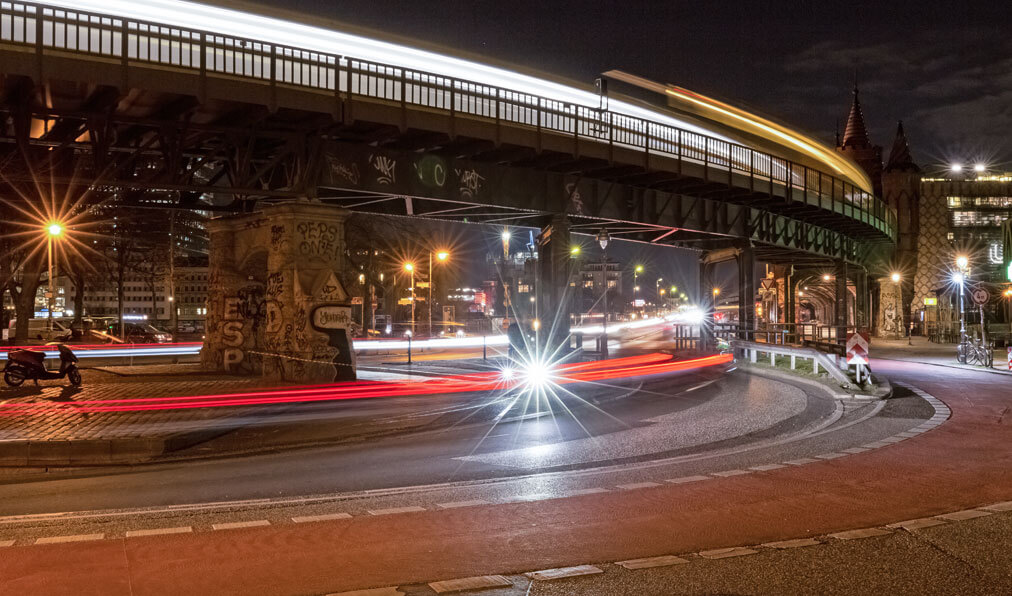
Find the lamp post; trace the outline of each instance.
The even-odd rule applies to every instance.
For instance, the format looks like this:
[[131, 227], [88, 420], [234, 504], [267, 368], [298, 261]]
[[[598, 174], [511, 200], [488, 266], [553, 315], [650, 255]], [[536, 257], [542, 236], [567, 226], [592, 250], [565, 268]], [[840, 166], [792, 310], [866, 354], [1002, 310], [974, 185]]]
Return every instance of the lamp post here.
[[55, 302], [54, 295], [54, 274], [53, 251], [53, 243], [55, 239], [60, 237], [63, 232], [63, 225], [52, 221], [47, 227], [48, 278], [47, 304], [48, 324], [48, 339], [52, 340], [53, 322], [53, 310]]
[[602, 358], [608, 358], [608, 341], [607, 330], [608, 308], [608, 268], [606, 248], [610, 240], [610, 236], [606, 228], [602, 228], [596, 238], [602, 250], [603, 280], [604, 289], [603, 304], [603, 314], [601, 344], [600, 353]]
[[965, 283], [968, 272], [969, 261], [967, 257], [963, 255], [958, 255], [956, 259], [956, 265], [959, 271], [955, 274], [954, 279], [959, 287], [959, 308], [960, 314], [960, 343], [965, 342], [965, 318], [964, 305]]
[[655, 297], [657, 301], [657, 313], [654, 314], [658, 314], [661, 308], [662, 302], [662, 293], [660, 289], [660, 284], [663, 280], [663, 278], [657, 278], [655, 285]]
[[[429, 290], [428, 321], [428, 330], [430, 338], [433, 334], [432, 318], [433, 302], [433, 289], [434, 283], [433, 262], [432, 257], [434, 252], [430, 251], [429, 254]], [[449, 252], [445, 250], [441, 250], [435, 253], [438, 260], [438, 262], [445, 262], [449, 257]]]
[[410, 325], [411, 327], [409, 331], [413, 337], [414, 333], [415, 327], [415, 295], [414, 272], [414, 264], [409, 262], [404, 264], [403, 268], [410, 274], [410, 288], [411, 296], [410, 300], [411, 306], [411, 318]]
[[644, 271], [643, 265], [635, 265], [633, 273], [634, 273], [633, 282], [633, 291], [634, 309], [636, 306], [635, 302], [638, 295], [639, 290], [638, 279], [638, 274]]

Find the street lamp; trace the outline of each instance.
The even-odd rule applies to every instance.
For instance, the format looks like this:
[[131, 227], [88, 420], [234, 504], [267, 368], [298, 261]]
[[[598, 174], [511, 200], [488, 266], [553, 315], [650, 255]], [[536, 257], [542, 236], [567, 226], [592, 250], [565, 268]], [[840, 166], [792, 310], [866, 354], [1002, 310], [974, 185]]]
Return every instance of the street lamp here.
[[575, 246], [571, 247], [570, 254], [575, 257], [576, 256], [580, 255], [581, 251], [581, 247], [577, 245], [573, 245]]
[[638, 274], [644, 271], [643, 265], [636, 265], [634, 268], [634, 285], [633, 289], [634, 293], [634, 302], [635, 304], [636, 295], [639, 291], [638, 280]]
[[54, 275], [53, 252], [53, 241], [62, 236], [64, 229], [62, 225], [56, 222], [51, 222], [46, 226], [47, 238], [48, 270], [47, 312], [48, 316], [48, 325], [49, 339], [52, 339], [53, 321], [53, 311], [55, 302], [54, 293]]
[[414, 267], [413, 263], [408, 262], [403, 265], [404, 270], [410, 274], [410, 288], [411, 296], [410, 300], [411, 304], [411, 323], [410, 321], [411, 329], [408, 331], [414, 336], [415, 322], [415, 295], [414, 272]]
[[504, 229], [501, 234], [501, 238], [503, 247], [503, 255], [504, 259], [508, 259], [509, 253], [509, 244], [511, 237], [511, 233], [508, 229]]
[[608, 352], [607, 322], [608, 318], [608, 269], [606, 248], [610, 241], [610, 236], [606, 228], [602, 228], [596, 238], [602, 250], [603, 280], [604, 289], [603, 304], [603, 315], [602, 332], [600, 353], [602, 358], [608, 358]]
[[965, 284], [969, 262], [965, 255], [958, 255], [956, 259], [956, 264], [959, 271], [953, 275], [953, 280], [959, 287], [959, 299], [960, 323], [960, 343], [965, 342], [965, 321], [964, 302]]
[[[902, 319], [902, 290], [898, 287], [895, 293], [895, 310], [897, 313], [901, 313], [901, 321]], [[895, 284], [899, 284], [902, 278], [900, 272], [893, 272], [890, 276], [891, 281]], [[911, 335], [913, 324], [913, 320], [911, 320], [909, 329], [905, 330], [908, 338], [908, 345], [911, 345], [912, 339]]]
[[[430, 338], [433, 334], [432, 320], [434, 303], [433, 302], [433, 289], [434, 283], [433, 260], [432, 261], [433, 252], [429, 250], [429, 278], [428, 282], [429, 290], [428, 319], [428, 331]], [[450, 256], [449, 252], [445, 250], [441, 250], [435, 253], [438, 262], [445, 262]]]

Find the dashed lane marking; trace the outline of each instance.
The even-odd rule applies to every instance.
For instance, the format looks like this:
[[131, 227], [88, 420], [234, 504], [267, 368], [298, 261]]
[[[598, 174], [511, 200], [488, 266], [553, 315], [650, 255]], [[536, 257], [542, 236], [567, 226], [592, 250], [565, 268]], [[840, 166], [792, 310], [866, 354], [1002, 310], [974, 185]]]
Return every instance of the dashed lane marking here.
[[617, 488], [625, 490], [632, 490], [644, 488], [648, 488], [661, 486], [661, 483], [651, 482], [641, 482], [637, 483], [633, 483], [627, 484], [617, 485]]
[[323, 514], [317, 515], [292, 517], [291, 520], [295, 523], [306, 523], [326, 521], [343, 519], [347, 519], [352, 517], [349, 513], [341, 513]]
[[791, 460], [786, 461], [783, 463], [789, 464], [795, 466], [799, 466], [817, 462], [821, 460], [809, 458], [802, 458]]
[[796, 539], [773, 542], [765, 543], [760, 546], [777, 549], [786, 549], [797, 548], [820, 545], [821, 542], [813, 538], [804, 538], [800, 539]]
[[16, 541], [14, 540], [3, 540], [5, 541], [0, 541], [0, 548], [5, 547], [10, 547], [14, 545]]
[[224, 530], [267, 526], [271, 523], [267, 520], [254, 520], [252, 521], [246, 521], [212, 524], [212, 528], [215, 530]]
[[513, 583], [501, 575], [487, 575], [433, 582], [428, 584], [430, 588], [438, 594], [468, 590], [475, 590], [504, 587], [511, 587]]
[[382, 588], [377, 588], [357, 590], [329, 594], [326, 596], [404, 596], [404, 592], [400, 591], [397, 587], [384, 587]]
[[912, 530], [932, 527], [945, 524], [945, 521], [933, 518], [919, 518], [885, 525], [887, 526], [885, 527], [894, 529], [901, 528], [907, 530]]
[[386, 508], [382, 509], [370, 510], [367, 511], [370, 515], [377, 516], [394, 514], [426, 511], [425, 508], [418, 506], [404, 506], [402, 507]]
[[975, 509], [969, 509], [935, 516], [936, 518], [951, 521], [959, 521], [992, 515], [992, 512]]
[[786, 468], [787, 466], [783, 464], [766, 464], [754, 466], [748, 468], [755, 471], [769, 471], [779, 469]]
[[1001, 512], [1012, 511], [1012, 501], [1008, 501], [1004, 502], [998, 503], [979, 508], [981, 509], [996, 512]]
[[700, 556], [707, 559], [719, 559], [735, 557], [755, 554], [759, 551], [743, 547], [731, 547], [729, 548], [722, 548], [703, 551], [696, 553]]
[[890, 531], [873, 527], [840, 532], [828, 535], [831, 537], [842, 540], [852, 540], [887, 535], [892, 533]]
[[39, 538], [34, 542], [38, 545], [77, 542], [99, 540], [103, 539], [104, 535], [105, 534], [100, 533], [96, 534], [88, 534], [47, 537]]
[[603, 573], [603, 570], [595, 566], [589, 565], [574, 566], [529, 572], [524, 575], [533, 580], [550, 580], [590, 575]]
[[683, 564], [689, 563], [689, 560], [673, 555], [664, 555], [662, 556], [636, 559], [616, 562], [615, 564], [631, 570]]
[[748, 470], [735, 469], [729, 470], [717, 472], [714, 472], [710, 475], [721, 477], [729, 477], [749, 474], [752, 472]]
[[694, 476], [690, 476], [678, 478], [670, 479], [666, 479], [665, 482], [676, 484], [682, 484], [695, 482], [712, 479], [710, 476], [700, 475], [696, 475]]
[[855, 448], [850, 448], [842, 450], [844, 452], [850, 454], [857, 454], [869, 451], [870, 449], [865, 448], [861, 447], [853, 447]]
[[849, 454], [841, 453], [827, 453], [814, 456], [818, 459], [829, 460], [840, 458], [844, 457]]
[[184, 527], [158, 528], [152, 529], [132, 530], [125, 533], [126, 537], [137, 537], [161, 535], [171, 534], [192, 533], [192, 527], [188, 526]]
[[569, 492], [570, 496], [575, 496], [584, 495], [605, 493], [610, 492], [608, 489], [599, 487], [591, 487], [587, 488], [576, 489]]
[[490, 501], [480, 500], [467, 500], [463, 501], [457, 501], [437, 504], [436, 506], [441, 509], [452, 509], [464, 507], [468, 507], [485, 505], [489, 505]]

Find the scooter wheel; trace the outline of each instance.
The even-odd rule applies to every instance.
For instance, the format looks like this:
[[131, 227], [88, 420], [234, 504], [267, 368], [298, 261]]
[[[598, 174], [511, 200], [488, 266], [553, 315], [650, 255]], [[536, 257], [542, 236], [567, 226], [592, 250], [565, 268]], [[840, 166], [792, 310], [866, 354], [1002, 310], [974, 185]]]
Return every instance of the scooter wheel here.
[[18, 387], [25, 381], [26, 377], [20, 370], [15, 369], [13, 370], [8, 370], [4, 372], [4, 380], [6, 384], [12, 387]]
[[75, 368], [68, 372], [68, 379], [73, 386], [80, 386], [82, 382], [82, 378], [79, 370]]

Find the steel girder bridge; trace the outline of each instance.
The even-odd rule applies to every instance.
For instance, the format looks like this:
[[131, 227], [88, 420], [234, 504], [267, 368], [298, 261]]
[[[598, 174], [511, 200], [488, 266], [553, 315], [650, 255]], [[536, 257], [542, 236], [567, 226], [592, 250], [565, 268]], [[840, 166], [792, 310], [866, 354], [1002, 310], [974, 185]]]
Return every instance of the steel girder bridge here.
[[361, 211], [460, 221], [541, 227], [554, 216], [566, 213], [574, 232], [607, 228], [626, 239], [712, 251], [745, 250], [750, 260], [828, 267], [861, 267], [873, 248], [895, 241], [895, 211], [851, 182], [807, 165], [671, 123], [659, 113], [656, 119], [531, 93], [486, 82], [227, 33], [228, 22], [204, 29], [34, 3], [10, 2], [0, 6], [0, 73], [2, 81], [4, 184], [28, 189], [40, 178], [57, 188], [85, 187], [94, 201], [115, 197], [117, 204], [232, 212], [253, 211], [257, 204], [307, 197]]

